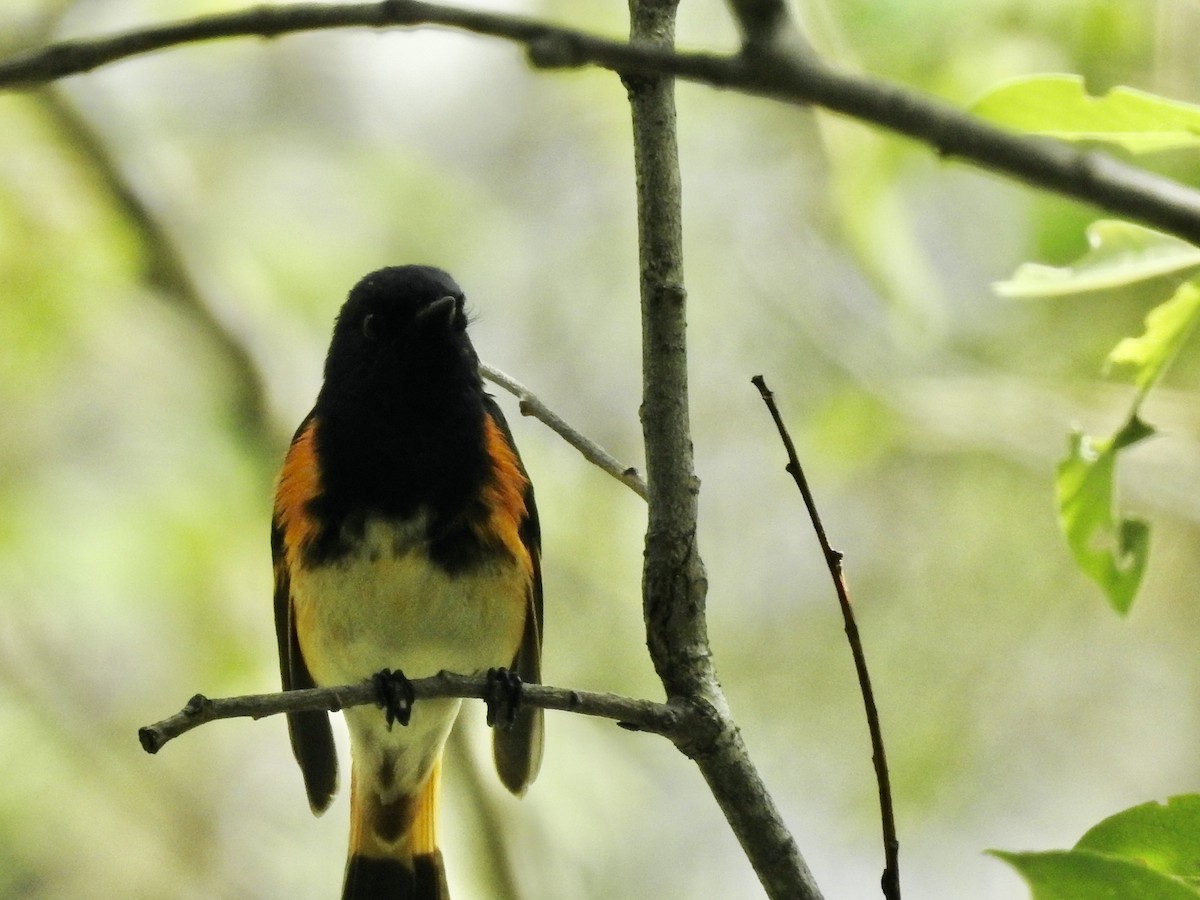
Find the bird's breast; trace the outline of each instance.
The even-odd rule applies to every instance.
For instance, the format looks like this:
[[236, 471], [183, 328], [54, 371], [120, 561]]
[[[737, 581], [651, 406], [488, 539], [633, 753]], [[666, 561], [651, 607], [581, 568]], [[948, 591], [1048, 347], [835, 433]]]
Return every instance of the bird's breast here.
[[443, 669], [467, 674], [511, 663], [520, 642], [528, 603], [529, 569], [509, 554], [491, 554], [469, 567], [450, 571], [430, 560], [424, 515], [405, 522], [368, 520], [353, 547], [332, 562], [300, 566], [293, 572], [291, 588], [297, 634], [305, 660], [316, 682], [325, 686], [359, 681], [384, 668], [401, 669], [410, 679], [432, 675]]

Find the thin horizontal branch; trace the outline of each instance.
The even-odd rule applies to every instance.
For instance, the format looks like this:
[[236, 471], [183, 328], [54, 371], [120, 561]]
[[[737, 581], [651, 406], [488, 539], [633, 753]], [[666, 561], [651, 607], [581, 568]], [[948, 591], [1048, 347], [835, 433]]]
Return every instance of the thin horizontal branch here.
[[644, 500], [647, 496], [647, 486], [636, 468], [624, 465], [602, 447], [579, 432], [554, 412], [528, 388], [502, 371], [485, 363], [480, 363], [480, 370], [484, 377], [507, 390], [517, 398], [522, 415], [534, 417], [545, 424], [583, 455], [587, 460], [630, 488]]
[[[273, 37], [291, 33], [337, 28], [443, 26], [524, 44], [533, 65], [549, 68], [595, 65], [625, 74], [665, 75], [796, 104], [815, 104], [924, 142], [941, 155], [962, 159], [1033, 186], [1054, 191], [1200, 244], [1200, 192], [1095, 151], [1082, 150], [1058, 141], [1025, 137], [999, 130], [949, 104], [890, 83], [838, 71], [787, 41], [750, 42], [739, 54], [681, 53], [668, 48], [602, 37], [530, 18], [408, 0], [386, 0], [374, 3], [338, 4], [303, 3], [260, 7], [135, 30], [103, 38], [64, 41], [0, 61], [0, 89], [27, 86], [85, 72], [133, 56], [198, 41], [245, 36]], [[754, 21], [748, 8], [761, 4], [742, 3], [745, 23]]]
[[0, 62], [0, 87], [21, 87], [86, 72], [117, 61], [171, 47], [205, 41], [241, 37], [271, 38], [302, 32], [357, 27], [379, 28], [424, 25], [443, 25], [523, 43], [534, 42], [549, 31], [566, 31], [529, 18], [425, 3], [418, 0], [384, 0], [380, 2], [336, 4], [308, 3], [256, 6], [232, 12], [215, 14], [132, 30], [100, 38], [62, 41]]
[[[335, 711], [378, 702], [378, 690], [370, 680], [355, 684], [216, 699], [197, 694], [176, 714], [139, 730], [139, 740], [147, 753], [155, 753], [171, 740], [201, 725], [215, 720], [244, 717], [258, 719], [273, 715], [306, 711]], [[614, 720], [625, 729], [659, 734], [675, 741], [701, 742], [711, 730], [702, 711], [679, 703], [662, 703], [607, 693], [589, 692], [527, 683], [522, 686], [521, 702], [548, 710], [558, 710]], [[452, 698], [485, 699], [488, 695], [488, 680], [481, 676], [465, 676], [441, 671], [438, 675], [411, 680], [415, 699]]]

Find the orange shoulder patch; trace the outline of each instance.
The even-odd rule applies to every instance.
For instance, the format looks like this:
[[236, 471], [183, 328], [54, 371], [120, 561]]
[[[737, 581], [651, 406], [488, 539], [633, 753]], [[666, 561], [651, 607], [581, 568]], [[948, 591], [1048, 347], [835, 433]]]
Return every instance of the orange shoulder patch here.
[[295, 437], [288, 451], [276, 485], [274, 515], [282, 533], [288, 566], [295, 566], [299, 561], [297, 556], [314, 538], [319, 525], [308, 509], [308, 503], [322, 492], [321, 475], [314, 444], [316, 424], [315, 418]]
[[490, 416], [485, 416], [485, 443], [494, 467], [493, 477], [485, 486], [483, 492], [484, 502], [489, 512], [488, 518], [475, 527], [482, 538], [498, 538], [532, 577], [533, 562], [520, 536], [520, 527], [528, 515], [524, 496], [528, 481], [513, 450], [496, 421]]

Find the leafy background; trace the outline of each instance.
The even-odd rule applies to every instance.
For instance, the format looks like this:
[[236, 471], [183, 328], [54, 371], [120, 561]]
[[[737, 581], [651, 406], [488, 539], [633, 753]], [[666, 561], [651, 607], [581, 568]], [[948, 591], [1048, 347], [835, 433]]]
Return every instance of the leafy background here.
[[[336, 894], [345, 846], [345, 801], [312, 820], [280, 721], [214, 723], [148, 758], [135, 732], [199, 691], [215, 696], [275, 688], [267, 526], [273, 468], [315, 392], [331, 319], [350, 284], [379, 264], [424, 260], [452, 270], [473, 301], [477, 347], [625, 461], [640, 462], [635, 242], [628, 113], [620, 83], [606, 73], [532, 74], [514, 49], [452, 33], [334, 33], [198, 46], [124, 63], [46, 90], [0, 94], [0, 769], [0, 896], [319, 898]], [[750, 375], [764, 373], [789, 418], [835, 546], [843, 549], [880, 702], [897, 797], [905, 891], [929, 898], [1028, 896], [1017, 874], [982, 851], [1068, 848], [1100, 818], [1143, 801], [1197, 789], [1200, 537], [1200, 366], [1192, 343], [1141, 411], [1162, 433], [1130, 451], [1119, 472], [1122, 505], [1155, 525], [1147, 582], [1129, 618], [1117, 618], [1074, 564], [1054, 522], [1053, 479], [1071, 424], [1105, 435], [1123, 420], [1135, 389], [1100, 377], [1102, 360], [1121, 337], [1141, 332], [1150, 292], [1110, 291], [1046, 302], [997, 297], [990, 287], [1028, 260], [1061, 265], [1082, 254], [1094, 210], [1027, 191], [837, 118], [685, 85], [679, 87], [702, 548], [710, 571], [710, 624], [722, 678], [747, 741], [828, 897], [874, 896], [882, 861], [866, 731], [828, 580]], [[449, 776], [444, 848], [460, 896], [599, 897], [753, 897], [756, 881], [694, 769], [664, 742], [566, 715], [550, 715], [543, 777], [523, 802], [503, 797], [488, 769], [477, 709]], [[1078, 71], [1094, 94], [1119, 83], [1199, 102], [1195, 2], [815, 0], [800, 5], [815, 42], [841, 64], [906, 83], [965, 106], [1000, 80], [1043, 71]], [[659, 696], [642, 644], [638, 591], [643, 508], [633, 494], [588, 466], [534, 420], [514, 421], [543, 509], [547, 588], [546, 676], [551, 683]], [[224, 0], [16, 0], [0, 10], [0, 50], [240, 6]], [[621, 35], [624, 3], [479, 2]], [[681, 44], [729, 49], [737, 39], [718, 0], [687, 0], [681, 14]], [[1147, 164], [1195, 183], [1195, 154], [1163, 151]]]

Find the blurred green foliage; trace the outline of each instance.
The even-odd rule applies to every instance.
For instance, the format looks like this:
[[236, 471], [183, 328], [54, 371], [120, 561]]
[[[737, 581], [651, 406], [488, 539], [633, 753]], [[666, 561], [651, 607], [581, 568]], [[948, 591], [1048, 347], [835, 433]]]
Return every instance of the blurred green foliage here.
[[[479, 351], [624, 460], [640, 463], [637, 280], [628, 112], [620, 82], [601, 72], [533, 74], [513, 48], [438, 30], [381, 34], [347, 32], [201, 45], [126, 62], [43, 90], [0, 95], [0, 758], [0, 897], [326, 898], [337, 893], [345, 844], [344, 798], [322, 820], [311, 819], [281, 721], [212, 723], [148, 758], [135, 731], [201, 691], [214, 697], [276, 687], [267, 532], [273, 467], [315, 393], [332, 314], [359, 275], [383, 264], [426, 261], [450, 269], [469, 292]], [[1101, 363], [1120, 338], [1141, 333], [1152, 296], [1117, 290], [1042, 304], [995, 297], [989, 286], [1027, 260], [1060, 265], [1082, 254], [1093, 211], [933, 159], [920, 147], [836, 118], [682, 84], [679, 89], [691, 320], [693, 403], [714, 653], [744, 735], [828, 897], [873, 896], [882, 864], [866, 729], [827, 576], [750, 375], [764, 373], [789, 420], [833, 543], [843, 552], [875, 681], [897, 794], [905, 893], [934, 898], [1028, 896], [1022, 880], [982, 849], [1063, 847], [1105, 815], [1148, 799], [1197, 788], [1200, 560], [1199, 363], [1188, 345], [1142, 411], [1160, 432], [1121, 463], [1124, 501], [1156, 529], [1143, 595], [1127, 621], [1109, 615], [1056, 532], [1052, 477], [1070, 425], [1108, 434], [1123, 420], [1135, 389], [1102, 380]], [[504, 797], [489, 772], [477, 709], [448, 774], [445, 854], [460, 897], [502, 897], [505, 867], [525, 898], [754, 896], [755, 879], [693, 767], [662, 741], [567, 715], [550, 715], [544, 775], [522, 802]], [[1175, 45], [1200, 13], [1186, 1], [992, 0], [968, 4], [810, 0], [800, 9], [820, 48], [839, 62], [967, 105], [999, 80], [1048, 71], [1078, 71], [1093, 92], [1121, 83], [1195, 103], [1200, 61]], [[640, 502], [503, 399], [536, 484], [545, 528], [548, 682], [659, 697], [643, 645], [639, 596], [643, 511]], [[0, 11], [5, 50], [240, 5], [227, 0], [27, 0]], [[729, 49], [736, 37], [718, 0], [688, 0], [681, 11], [681, 43]], [[611, 34], [623, 33], [623, 4], [529, 3], [517, 6]], [[1196, 162], [1164, 154], [1149, 164], [1191, 178]]]

